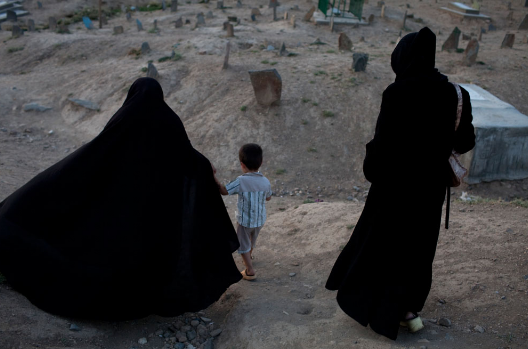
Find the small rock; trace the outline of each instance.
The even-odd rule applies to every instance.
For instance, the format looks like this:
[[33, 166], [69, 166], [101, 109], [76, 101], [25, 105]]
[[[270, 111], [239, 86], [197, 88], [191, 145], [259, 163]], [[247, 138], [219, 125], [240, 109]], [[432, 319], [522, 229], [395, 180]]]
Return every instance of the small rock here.
[[271, 45], [268, 45], [266, 50], [268, 51], [272, 51], [275, 50], [275, 47]]
[[191, 326], [195, 327], [199, 325], [201, 323], [197, 320], [192, 320], [191, 322]]
[[205, 317], [201, 317], [201, 320], [205, 322], [206, 323], [208, 323], [212, 321], [210, 318]]
[[420, 339], [416, 342], [421, 343], [429, 343], [429, 340], [428, 340], [424, 338]]
[[293, 272], [288, 274], [290, 275], [288, 276], [292, 277], [296, 276], [296, 273]]
[[164, 332], [162, 329], [158, 329], [160, 330], [157, 330], [154, 334], [157, 336], [162, 336]]
[[203, 348], [204, 349], [214, 349], [214, 343], [212, 339], [206, 339], [208, 340], [204, 343]]
[[439, 318], [438, 324], [445, 327], [450, 327], [451, 325], [451, 321], [449, 319], [445, 318], [441, 318], [440, 320]]
[[185, 349], [185, 344], [181, 343], [176, 343], [174, 347], [176, 349]]
[[53, 109], [50, 107], [48, 107], [40, 105], [37, 103], [28, 103], [23, 106], [23, 110], [26, 111], [35, 111], [42, 112]]
[[81, 329], [80, 327], [75, 324], [71, 324], [69, 328], [70, 331], [80, 331]]
[[144, 338], [140, 338], [138, 341], [138, 344], [143, 345], [147, 344], [148, 340], [147, 342], [147, 338], [143, 337]]
[[176, 333], [176, 337], [178, 341], [182, 343], [187, 342], [187, 337], [184, 333], [179, 331], [179, 332]]
[[441, 304], [446, 304], [446, 301], [443, 299], [438, 299], [438, 302]]
[[210, 334], [212, 337], [216, 337], [220, 335], [222, 331], [222, 329], [217, 329], [215, 330], [210, 332]]
[[485, 332], [485, 329], [479, 325], [476, 325], [474, 328], [474, 330], [478, 332], [483, 333]]
[[183, 326], [181, 328], [182, 333], [183, 332], [187, 332], [191, 330], [192, 329], [191, 326], [187, 325]]
[[191, 341], [196, 338], [196, 332], [195, 330], [191, 330], [187, 332], [186, 335], [189, 341]]
[[502, 301], [503, 300], [506, 299], [506, 296], [501, 296]]
[[99, 106], [97, 104], [90, 101], [83, 100], [79, 99], [69, 98], [68, 100], [73, 103], [75, 104], [91, 110], [99, 110]]

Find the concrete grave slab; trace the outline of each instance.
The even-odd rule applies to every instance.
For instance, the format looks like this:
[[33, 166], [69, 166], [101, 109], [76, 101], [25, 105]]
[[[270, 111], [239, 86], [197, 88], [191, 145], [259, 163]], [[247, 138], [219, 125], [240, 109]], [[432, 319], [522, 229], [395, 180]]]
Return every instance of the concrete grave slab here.
[[521, 113], [513, 106], [499, 99], [479, 86], [471, 84], [461, 84], [469, 93], [471, 98], [473, 118], [473, 125], [475, 126], [476, 144], [474, 149], [461, 157], [462, 162], [470, 172], [465, 182], [476, 183], [484, 181], [521, 179], [528, 177], [528, 127], [528, 116]]
[[441, 7], [440, 9], [458, 17], [461, 17], [469, 19], [482, 19], [487, 20], [492, 18], [486, 15], [480, 14], [480, 11], [460, 2], [452, 2], [448, 4], [448, 7]]

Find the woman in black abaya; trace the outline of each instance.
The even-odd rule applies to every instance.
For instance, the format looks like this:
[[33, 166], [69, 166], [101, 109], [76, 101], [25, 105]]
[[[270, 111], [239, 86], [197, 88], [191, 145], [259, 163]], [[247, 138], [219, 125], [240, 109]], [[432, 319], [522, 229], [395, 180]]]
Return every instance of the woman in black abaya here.
[[118, 320], [137, 318], [152, 314], [175, 316], [185, 312], [202, 310], [218, 299], [229, 286], [242, 278], [231, 255], [238, 247], [237, 237], [216, 185], [210, 162], [192, 147], [180, 119], [164, 101], [162, 87], [154, 79], [140, 78], [133, 84], [123, 105], [96, 138], [62, 160], [41, 173], [0, 203], [0, 271], [12, 286], [37, 306], [51, 313], [68, 316], [99, 319]]
[[364, 209], [351, 238], [335, 263], [326, 285], [329, 290], [338, 290], [337, 301], [343, 311], [364, 326], [370, 325], [373, 330], [391, 339], [396, 339], [400, 321], [414, 331], [419, 330], [423, 326], [417, 314], [423, 307], [431, 287], [433, 261], [441, 223], [442, 208], [446, 192], [448, 160], [453, 148], [461, 154], [473, 149], [475, 140], [469, 94], [462, 88], [463, 110], [459, 127], [455, 133], [458, 97], [455, 87], [435, 69], [436, 36], [427, 28], [423, 28], [420, 32], [406, 35], [399, 43], [392, 54], [391, 63], [397, 79], [384, 92], [373, 140], [367, 144], [363, 169], [366, 179], [372, 183]]

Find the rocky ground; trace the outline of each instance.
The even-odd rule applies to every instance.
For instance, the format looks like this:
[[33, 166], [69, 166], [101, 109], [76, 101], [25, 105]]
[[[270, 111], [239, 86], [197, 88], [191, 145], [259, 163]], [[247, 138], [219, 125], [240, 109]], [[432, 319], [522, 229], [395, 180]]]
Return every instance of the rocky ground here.
[[[438, 36], [437, 67], [453, 81], [475, 83], [528, 115], [528, 45], [522, 41], [527, 33], [515, 29], [528, 10], [512, 0], [513, 20], [508, 20], [508, 1], [483, 0], [481, 12], [492, 16], [496, 30], [483, 33], [477, 65], [470, 67], [461, 66], [462, 54], [441, 52], [441, 45], [456, 25], [466, 34], [476, 36], [488, 23], [455, 19], [437, 9], [449, 1], [388, 0], [385, 19], [373, 0], [363, 8], [365, 18], [374, 13], [374, 22], [370, 26], [340, 27], [332, 34], [328, 28], [301, 21], [313, 2], [284, 0], [276, 10], [280, 18], [286, 12], [297, 17], [296, 29], [284, 20], [275, 21], [267, 3], [247, 0], [240, 9], [233, 0], [224, 1], [225, 10], [216, 9], [216, 4], [181, 2], [177, 13], [158, 11], [133, 13], [131, 22], [122, 13], [110, 18], [104, 29], [88, 30], [80, 22], [68, 25], [71, 34], [60, 34], [44, 29], [48, 16], [63, 18], [84, 7], [94, 6], [92, 1], [47, 1], [41, 11], [35, 9], [37, 1], [27, 0], [23, 4], [31, 10], [31, 16], [41, 30], [13, 40], [9, 32], [0, 30], [0, 201], [38, 173], [95, 136], [122, 103], [133, 80], [143, 75], [149, 60], [157, 66], [167, 102], [182, 119], [194, 146], [214, 162], [220, 179], [227, 181], [238, 175], [237, 149], [246, 141], [261, 143], [265, 152], [263, 171], [271, 181], [276, 195], [269, 204], [269, 218], [260, 238], [255, 261], [259, 279], [234, 285], [216, 303], [202, 313], [167, 319], [154, 316], [135, 321], [118, 323], [91, 322], [57, 317], [42, 312], [4, 283], [0, 285], [0, 348], [177, 348], [187, 340], [186, 347], [253, 348], [526, 348], [528, 319], [527, 180], [482, 183], [454, 189], [451, 229], [441, 231], [434, 267], [433, 287], [422, 316], [427, 319], [425, 331], [412, 335], [403, 329], [394, 343], [358, 325], [338, 308], [334, 293], [324, 289], [325, 280], [339, 252], [348, 239], [361, 212], [369, 186], [361, 174], [364, 145], [372, 136], [383, 89], [395, 79], [390, 69], [390, 54], [399, 36], [404, 11], [414, 16], [406, 21], [407, 30], [417, 30], [427, 24]], [[276, 67], [284, 82], [281, 105], [265, 109], [256, 105], [247, 70]], [[350, 70], [353, 52], [369, 53], [367, 72], [355, 73]], [[337, 50], [338, 32], [345, 32], [355, 44], [351, 53]], [[228, 15], [240, 18], [233, 38], [226, 38], [222, 26]], [[503, 38], [508, 32], [517, 34], [513, 49], [499, 49]], [[94, 111], [71, 103], [70, 98], [84, 99], [98, 105]], [[229, 69], [222, 70], [227, 39], [232, 43]], [[27, 103], [35, 103], [52, 108], [44, 112], [23, 111]], [[197, 13], [214, 13], [203, 25], [193, 29]], [[298, 56], [281, 57], [276, 54], [282, 42]], [[420, 188], [408, 187], [403, 195], [413, 195], [420, 205]], [[181, 16], [192, 23], [176, 29], [173, 22]], [[138, 55], [143, 42], [148, 42], [152, 52]], [[236, 204], [233, 197], [224, 199], [231, 214]], [[182, 59], [158, 62], [175, 51]], [[251, 21], [251, 8], [259, 8], [262, 15]], [[125, 34], [113, 35], [113, 26], [124, 26]], [[145, 30], [137, 33], [135, 18], [141, 19]], [[327, 45], [311, 45], [318, 38]], [[151, 30], [156, 19], [159, 32]], [[461, 40], [461, 49], [469, 42]]]

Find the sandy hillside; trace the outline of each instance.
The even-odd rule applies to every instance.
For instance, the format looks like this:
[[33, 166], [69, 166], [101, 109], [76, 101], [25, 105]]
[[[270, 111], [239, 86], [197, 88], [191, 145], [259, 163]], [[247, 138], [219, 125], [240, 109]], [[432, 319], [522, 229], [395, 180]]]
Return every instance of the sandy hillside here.
[[[437, 67], [454, 82], [475, 83], [528, 115], [528, 45], [522, 41], [527, 33], [515, 30], [528, 10], [517, 0], [512, 0], [513, 21], [508, 21], [508, 0], [482, 0], [481, 12], [491, 16], [497, 29], [483, 34], [476, 66], [461, 66], [462, 53], [440, 52], [441, 45], [456, 25], [467, 35], [477, 35], [481, 26], [488, 28], [488, 23], [455, 19], [438, 10], [447, 0], [387, 0], [386, 18], [382, 19], [375, 0], [364, 6], [364, 17], [374, 14], [374, 22], [368, 26], [337, 28], [337, 33], [301, 20], [314, 1], [282, 1], [276, 12], [281, 19], [285, 10], [298, 18], [296, 29], [284, 20], [273, 21], [272, 10], [262, 1], [243, 1], [243, 8], [236, 8], [236, 1], [225, 0], [226, 10], [216, 9], [216, 2], [205, 4], [181, 2], [177, 13], [159, 11], [133, 13], [130, 23], [123, 13], [111, 18], [103, 29], [87, 30], [82, 23], [69, 24], [70, 34], [58, 34], [45, 29], [12, 40], [10, 32], [0, 31], [0, 201], [42, 170], [94, 137], [123, 102], [129, 87], [151, 60], [158, 69], [166, 100], [182, 119], [193, 145], [213, 161], [223, 181], [239, 175], [236, 152], [242, 143], [259, 142], [266, 152], [263, 169], [277, 194], [270, 203], [270, 216], [259, 242], [256, 264], [260, 279], [231, 286], [223, 298], [204, 312], [224, 331], [214, 342], [217, 348], [421, 348], [526, 348], [528, 337], [528, 287], [527, 204], [528, 180], [486, 183], [454, 189], [453, 199], [460, 197], [462, 191], [483, 197], [474, 204], [454, 202], [451, 230], [442, 230], [434, 266], [433, 288], [422, 315], [428, 320], [425, 331], [413, 336], [402, 331], [397, 342], [391, 342], [362, 327], [342, 313], [335, 301], [335, 293], [324, 290], [325, 280], [342, 246], [346, 243], [359, 216], [369, 187], [361, 172], [365, 144], [372, 136], [383, 90], [395, 79], [390, 67], [390, 55], [398, 37], [404, 12], [413, 15], [405, 26], [412, 32], [427, 24], [437, 35]], [[55, 317], [38, 310], [4, 283], [0, 287], [0, 348], [164, 348], [165, 340], [150, 335], [178, 320], [153, 317], [127, 323], [93, 323]], [[256, 105], [247, 70], [276, 68], [284, 81], [281, 105], [265, 108]], [[36, 1], [24, 1], [34, 20], [41, 29], [49, 16], [65, 19], [74, 12], [93, 5], [92, 1], [44, 1], [44, 10], [36, 10]], [[221, 26], [229, 15], [242, 19], [235, 29], [228, 69], [222, 70], [227, 39]], [[350, 70], [353, 52], [369, 53], [367, 72], [355, 73]], [[352, 52], [339, 52], [337, 45], [338, 32], [345, 32], [355, 44]], [[78, 98], [96, 103], [100, 109], [94, 111], [73, 105], [67, 98]], [[515, 48], [501, 51], [500, 46], [505, 33], [516, 33]], [[34, 102], [53, 108], [45, 112], [23, 112], [24, 104]], [[280, 57], [266, 46], [278, 48], [283, 41], [295, 57]], [[193, 29], [197, 13], [214, 13], [204, 26]], [[416, 196], [416, 204], [420, 205], [420, 188], [409, 187], [404, 194]], [[182, 56], [181, 60], [158, 62], [173, 51]], [[176, 29], [172, 23], [181, 16], [192, 23]], [[252, 23], [249, 9], [259, 6], [262, 14]], [[145, 55], [134, 54], [147, 41], [152, 51]], [[446, 317], [452, 321], [452, 327], [440, 327], [436, 320]], [[122, 25], [126, 33], [114, 36], [112, 27]], [[71, 321], [83, 328], [77, 333], [68, 330]], [[138, 33], [134, 19], [141, 19], [145, 30]], [[232, 214], [236, 202], [227, 197], [226, 204]], [[302, 204], [306, 200], [323, 199], [324, 203]], [[141, 336], [150, 339], [146, 345], [136, 343]], [[152, 32], [154, 19], [158, 22], [159, 33]], [[309, 45], [318, 38], [327, 45]], [[323, 117], [323, 111], [331, 111], [335, 116]], [[460, 49], [469, 42], [461, 38]]]

